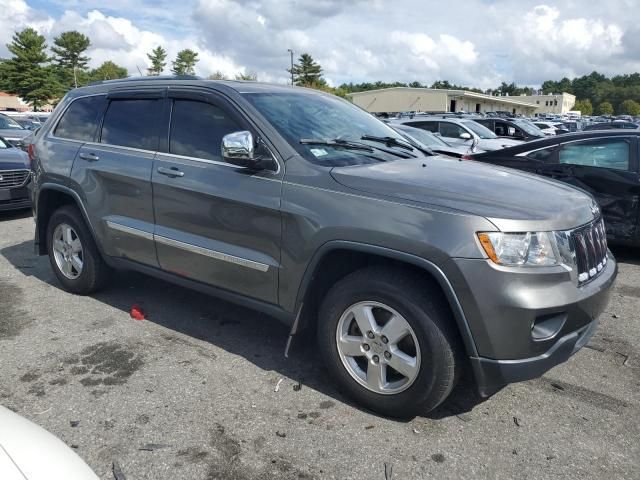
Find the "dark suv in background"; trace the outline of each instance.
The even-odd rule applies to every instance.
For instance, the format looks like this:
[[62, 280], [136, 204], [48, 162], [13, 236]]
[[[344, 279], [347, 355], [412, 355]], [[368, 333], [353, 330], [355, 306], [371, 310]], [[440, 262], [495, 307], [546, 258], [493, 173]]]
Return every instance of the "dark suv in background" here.
[[159, 78], [107, 82], [69, 92], [33, 143], [35, 242], [38, 254], [48, 254], [52, 268], [65, 290], [86, 295], [106, 284], [111, 268], [130, 268], [267, 312], [291, 326], [292, 335], [304, 328], [315, 328], [319, 352], [339, 386], [364, 406], [387, 415], [407, 416], [433, 409], [448, 396], [464, 368], [470, 369], [481, 394], [488, 395], [507, 383], [535, 377], [568, 358], [590, 340], [618, 269], [607, 247], [600, 212], [591, 197], [571, 187], [516, 171], [424, 154], [382, 122], [342, 99], [312, 90], [247, 82]]

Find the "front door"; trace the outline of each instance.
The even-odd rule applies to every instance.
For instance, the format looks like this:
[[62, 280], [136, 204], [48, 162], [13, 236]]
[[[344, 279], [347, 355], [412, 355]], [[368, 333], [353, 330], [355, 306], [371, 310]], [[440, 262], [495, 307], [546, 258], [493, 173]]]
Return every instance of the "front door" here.
[[247, 121], [221, 96], [187, 90], [170, 90], [169, 95], [167, 145], [155, 160], [152, 176], [154, 194], [155, 238], [160, 266], [167, 271], [220, 288], [243, 294], [267, 302], [276, 304], [281, 235], [280, 203], [282, 170], [274, 159], [273, 170], [254, 172], [226, 163], [221, 156], [221, 142], [224, 135], [237, 131], [250, 130], [257, 137]]
[[554, 162], [545, 164], [540, 167], [539, 173], [569, 183], [589, 192], [595, 197], [601, 209], [605, 222], [608, 236], [612, 239], [632, 241], [637, 235], [638, 202], [640, 191], [636, 137], [626, 137], [616, 136], [577, 141], [561, 145]]

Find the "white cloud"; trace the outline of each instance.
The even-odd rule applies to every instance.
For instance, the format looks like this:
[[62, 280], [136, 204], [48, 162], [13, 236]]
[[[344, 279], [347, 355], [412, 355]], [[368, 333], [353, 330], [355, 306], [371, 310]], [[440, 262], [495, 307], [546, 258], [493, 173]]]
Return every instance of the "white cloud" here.
[[52, 0], [55, 8], [32, 9], [28, 0], [0, 0], [0, 57], [7, 54], [5, 46], [14, 30], [32, 26], [51, 39], [64, 30], [76, 29], [90, 36], [92, 67], [108, 59], [123, 65], [133, 74], [148, 66], [147, 53], [157, 45], [165, 46], [172, 60], [180, 49], [191, 48], [200, 52], [197, 73], [207, 76], [218, 69], [230, 76], [239, 72], [255, 71], [261, 80], [288, 82], [289, 55], [286, 49], [311, 53], [321, 64], [329, 83], [372, 81], [418, 81], [430, 83], [438, 79], [485, 88], [496, 86], [502, 81], [536, 85], [544, 80], [585, 74], [595, 70], [608, 74], [626, 73], [640, 69], [640, 57], [636, 54], [640, 31], [633, 14], [640, 8], [640, 0], [626, 0], [618, 2], [573, 2], [522, 0], [516, 3], [508, 0], [461, 0], [449, 2], [445, 8], [434, 8], [422, 0], [383, 1], [299, 0], [186, 0], [179, 2], [164, 0], [111, 0], [107, 11], [99, 0]]

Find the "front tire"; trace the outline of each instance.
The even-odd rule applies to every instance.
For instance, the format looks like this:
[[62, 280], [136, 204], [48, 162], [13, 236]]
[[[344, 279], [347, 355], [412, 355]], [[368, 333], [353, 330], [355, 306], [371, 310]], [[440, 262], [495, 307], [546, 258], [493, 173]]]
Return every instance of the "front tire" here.
[[52, 269], [65, 290], [80, 295], [87, 295], [100, 289], [106, 284], [110, 276], [111, 271], [102, 258], [90, 232], [86, 225], [82, 216], [76, 207], [68, 205], [56, 210], [49, 220], [47, 230], [47, 249]]
[[360, 404], [373, 411], [392, 417], [409, 417], [432, 410], [445, 400], [455, 385], [461, 368], [459, 340], [453, 317], [436, 284], [423, 277], [392, 268], [371, 267], [353, 273], [338, 282], [328, 293], [322, 302], [318, 323], [318, 339], [321, 353], [330, 372], [336, 378], [340, 388]]

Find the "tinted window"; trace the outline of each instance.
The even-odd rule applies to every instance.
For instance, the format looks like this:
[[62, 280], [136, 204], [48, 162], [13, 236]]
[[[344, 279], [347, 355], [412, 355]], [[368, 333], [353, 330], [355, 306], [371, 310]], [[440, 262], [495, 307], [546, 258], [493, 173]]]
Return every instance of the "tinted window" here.
[[527, 157], [533, 159], [545, 162], [547, 162], [551, 160], [551, 156], [553, 152], [553, 147], [550, 148], [538, 150], [527, 154]]
[[160, 114], [161, 101], [152, 99], [141, 99], [137, 100], [117, 100], [111, 101], [104, 118], [100, 143], [150, 150], [155, 150], [157, 145], [156, 121]]
[[94, 141], [99, 122], [106, 102], [106, 96], [92, 96], [90, 97], [80, 98], [72, 102], [63, 115], [55, 128], [54, 135], [58, 137], [82, 141]]
[[218, 107], [208, 103], [185, 100], [175, 100], [172, 109], [169, 151], [175, 154], [193, 157], [222, 161], [221, 150], [221, 141], [224, 136], [235, 131], [244, 130], [225, 111]]
[[440, 122], [440, 133], [443, 137], [454, 138], [460, 138], [460, 135], [464, 133], [469, 133], [461, 127], [455, 124], [447, 122]]
[[620, 139], [603, 140], [578, 142], [566, 145], [562, 147], [559, 153], [559, 163], [624, 170], [629, 170], [630, 142]]
[[20, 124], [8, 116], [0, 115], [0, 129], [11, 129], [22, 130], [23, 128]]
[[435, 133], [439, 132], [438, 131], [438, 123], [436, 122], [406, 122], [405, 125], [408, 125], [412, 127], [418, 128]]

